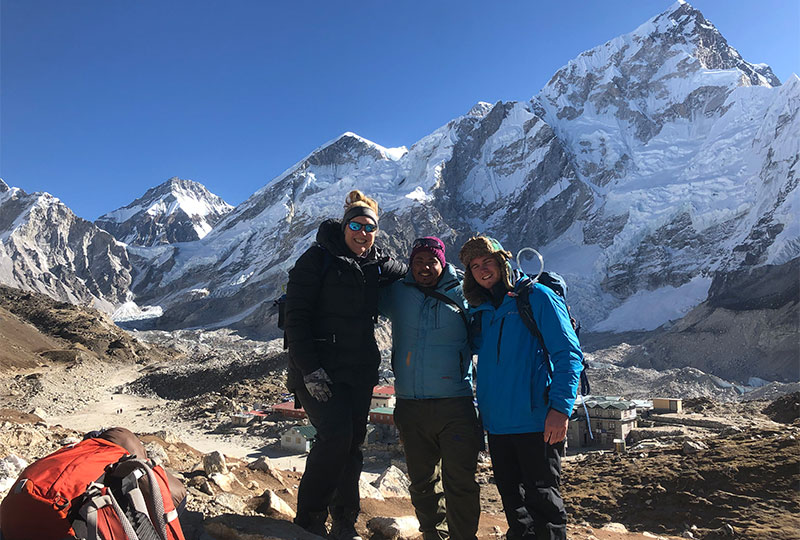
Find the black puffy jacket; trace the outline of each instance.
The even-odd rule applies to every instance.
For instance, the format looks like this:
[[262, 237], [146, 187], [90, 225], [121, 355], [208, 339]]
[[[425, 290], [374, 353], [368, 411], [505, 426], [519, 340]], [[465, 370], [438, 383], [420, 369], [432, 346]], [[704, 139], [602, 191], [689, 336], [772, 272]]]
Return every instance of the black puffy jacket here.
[[289, 274], [287, 289], [285, 329], [289, 352], [288, 390], [293, 391], [302, 381], [302, 376], [323, 367], [334, 382], [373, 385], [377, 383], [377, 370], [381, 357], [374, 336], [374, 324], [377, 313], [378, 287], [403, 277], [407, 269], [405, 265], [381, 254], [380, 249], [373, 245], [366, 257], [356, 258], [346, 245], [340, 221], [328, 220], [320, 224], [315, 243], [299, 257]]

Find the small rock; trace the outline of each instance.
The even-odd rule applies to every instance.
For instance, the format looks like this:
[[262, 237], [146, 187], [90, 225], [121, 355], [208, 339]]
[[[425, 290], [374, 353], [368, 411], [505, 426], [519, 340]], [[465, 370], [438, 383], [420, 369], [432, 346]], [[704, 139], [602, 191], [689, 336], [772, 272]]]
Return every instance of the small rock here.
[[254, 491], [258, 491], [260, 488], [258, 482], [254, 481], [250, 481], [248, 484], [248, 489]]
[[162, 430], [154, 432], [154, 435], [162, 439], [167, 443], [172, 444], [176, 444], [182, 442], [180, 438], [173, 432], [169, 430]]
[[209, 477], [213, 473], [220, 473], [225, 474], [229, 473], [225, 458], [220, 452], [215, 451], [203, 456], [203, 469]]
[[611, 522], [606, 524], [602, 527], [602, 530], [621, 533], [627, 533], [628, 531], [624, 525], [620, 523]]
[[688, 455], [695, 454], [701, 451], [709, 449], [707, 445], [700, 441], [695, 441], [690, 439], [683, 442], [683, 454]]
[[406, 516], [402, 517], [377, 517], [370, 519], [367, 523], [368, 530], [374, 535], [378, 535], [388, 540], [410, 540], [408, 539], [419, 537], [419, 523], [416, 517], [412, 516]]
[[147, 442], [145, 446], [148, 458], [152, 459], [157, 465], [165, 466], [169, 465], [170, 461], [169, 456], [165, 450], [160, 444], [153, 442]]
[[687, 530], [683, 532], [682, 537], [691, 539], [695, 538], [694, 534], [691, 531]]

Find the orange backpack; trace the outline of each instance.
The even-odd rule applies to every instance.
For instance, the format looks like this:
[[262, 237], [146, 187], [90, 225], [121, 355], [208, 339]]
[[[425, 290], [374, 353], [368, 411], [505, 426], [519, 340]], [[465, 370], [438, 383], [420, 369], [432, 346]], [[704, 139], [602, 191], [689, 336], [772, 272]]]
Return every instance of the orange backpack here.
[[182, 532], [163, 468], [129, 454], [127, 450], [105, 439], [93, 438], [63, 448], [35, 462], [24, 470], [0, 506], [0, 530], [3, 540], [63, 540], [67, 538], [84, 538], [88, 540], [185, 540]]

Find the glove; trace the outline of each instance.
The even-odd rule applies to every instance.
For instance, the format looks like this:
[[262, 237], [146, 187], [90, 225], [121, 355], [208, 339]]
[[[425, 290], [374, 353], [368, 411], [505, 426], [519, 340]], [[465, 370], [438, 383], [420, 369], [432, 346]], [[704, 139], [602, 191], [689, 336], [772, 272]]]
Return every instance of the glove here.
[[305, 387], [311, 396], [316, 400], [320, 402], [326, 402], [332, 395], [329, 385], [333, 382], [323, 368], [319, 368], [313, 372], [303, 377]]

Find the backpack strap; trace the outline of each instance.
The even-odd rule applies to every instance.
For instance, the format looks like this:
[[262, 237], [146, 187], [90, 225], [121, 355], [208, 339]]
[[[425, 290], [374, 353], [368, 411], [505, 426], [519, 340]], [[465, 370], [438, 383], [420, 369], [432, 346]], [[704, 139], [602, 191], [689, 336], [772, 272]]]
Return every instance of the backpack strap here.
[[[546, 365], [548, 371], [548, 375], [552, 378], [552, 366], [550, 360], [550, 355], [542, 335], [532, 313], [532, 307], [530, 301], [530, 292], [535, 282], [529, 278], [525, 278], [522, 283], [522, 286], [517, 294], [516, 299], [518, 311], [523, 322], [530, 332], [539, 342], [545, 355]], [[582, 362], [583, 368], [580, 374], [580, 393], [585, 396], [591, 394], [591, 389], [587, 372], [588, 366], [584, 358]], [[571, 323], [577, 335], [580, 330], [580, 325], [576, 323], [574, 318], [569, 313], [569, 308], [567, 308]], [[560, 297], [565, 300], [560, 291], [564, 289], [554, 287], [546, 283], [542, 283], [554, 291]], [[555, 274], [562, 283], [564, 279]]]
[[[164, 507], [164, 501], [158, 480], [153, 470], [146, 461], [138, 459], [127, 460], [135, 464], [135, 468], [123, 478], [121, 484], [122, 492], [132, 503], [136, 511], [149, 517], [161, 540], [168, 540], [166, 526], [168, 519]], [[139, 485], [139, 480], [146, 475], [150, 486], [150, 495], [149, 500], [154, 511], [150, 513], [142, 491]]]
[[98, 516], [101, 509], [108, 507], [113, 508], [114, 513], [118, 519], [127, 540], [139, 540], [134, 528], [110, 490], [106, 489], [104, 485], [92, 482], [88, 487], [86, 493], [86, 500], [79, 512], [86, 524], [87, 540], [102, 540], [99, 534], [100, 523]]
[[415, 287], [426, 296], [434, 298], [443, 302], [455, 308], [461, 317], [468, 331], [470, 330], [470, 325], [469, 320], [463, 308], [454, 300], [441, 292], [434, 290], [430, 290], [419, 286]]

